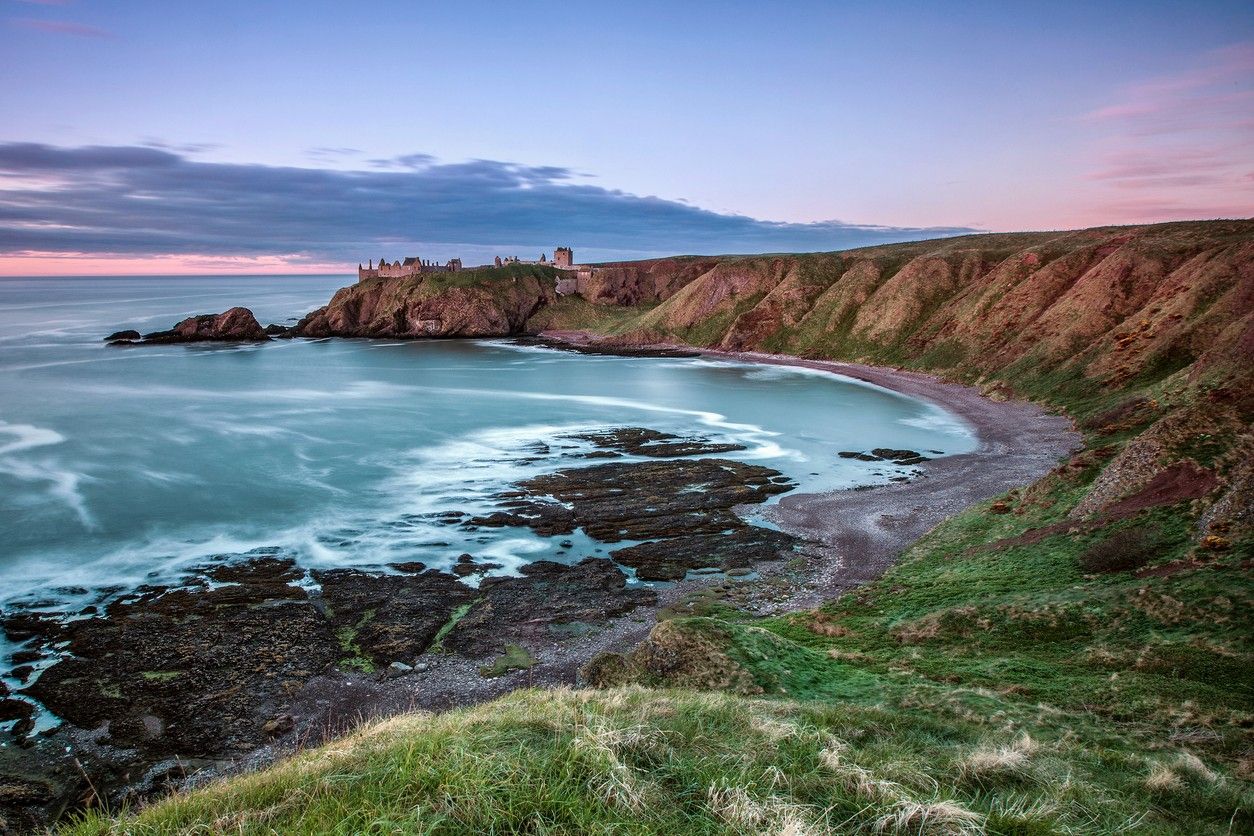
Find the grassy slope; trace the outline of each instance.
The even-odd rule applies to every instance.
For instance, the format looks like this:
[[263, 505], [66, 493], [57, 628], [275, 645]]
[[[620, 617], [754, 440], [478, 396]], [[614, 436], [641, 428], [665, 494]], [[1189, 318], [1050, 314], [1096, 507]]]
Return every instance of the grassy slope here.
[[1104, 735], [1096, 723], [1073, 720], [1061, 729], [1047, 707], [1008, 708], [993, 694], [962, 688], [918, 690], [906, 706], [891, 698], [793, 701], [696, 692], [629, 688], [600, 691], [517, 692], [490, 705], [438, 715], [410, 715], [379, 723], [332, 745], [303, 753], [267, 771], [213, 785], [120, 821], [93, 818], [74, 830], [80, 833], [502, 833], [799, 833], [870, 831], [905, 832], [1114, 832], [1134, 824], [1151, 833], [1166, 816], [1193, 823], [1200, 813], [1226, 819], [1240, 802], [1238, 786], [1194, 760], [1162, 754], [1154, 790], [1145, 785], [1146, 765], [1140, 758], [1092, 744]]
[[[599, 660], [594, 676], [613, 688], [599, 692], [524, 693], [439, 717], [404, 717], [257, 775], [230, 781], [151, 807], [135, 819], [91, 818], [76, 832], [163, 832], [197, 829], [253, 832], [500, 831], [523, 828], [541, 832], [963, 832], [1242, 832], [1254, 828], [1251, 650], [1250, 537], [1247, 494], [1234, 493], [1251, 458], [1250, 413], [1239, 394], [1249, 375], [1227, 355], [1192, 354], [1184, 364], [1140, 355], [1133, 375], [1094, 372], [1125, 326], [1072, 356], [1003, 353], [1000, 366], [936, 339], [924, 309], [900, 332], [876, 339], [855, 335], [848, 315], [820, 318], [839, 256], [813, 256], [781, 270], [763, 258], [790, 299], [767, 312], [770, 327], [757, 332], [762, 347], [923, 367], [1000, 391], [1013, 390], [1067, 410], [1086, 432], [1087, 449], [1037, 484], [965, 512], [944, 523], [913, 547], [883, 579], [817, 611], [761, 620], [740, 613], [717, 592], [693, 596], [630, 657]], [[1221, 486], [1205, 499], [1162, 504], [1119, 518], [1068, 516], [1091, 491], [1105, 489], [1116, 464], [1151, 443], [1159, 465], [1192, 462], [1217, 474]], [[608, 311], [565, 299], [550, 315], [555, 323], [618, 332], [658, 328], [686, 300], [682, 293], [656, 308]], [[668, 335], [707, 345], [754, 327], [755, 310], [781, 295], [775, 284], [749, 287], [727, 307]], [[1153, 533], [1140, 570], [1084, 574], [1080, 556], [1126, 528]], [[1033, 247], [1049, 263], [1070, 251], [1051, 236], [989, 236], [981, 246], [992, 263]], [[962, 257], [963, 241], [870, 250], [885, 277], [940, 246]], [[1198, 229], [1181, 225], [1160, 233], [1155, 252], [1192, 246]], [[1185, 321], [1203, 323], [1215, 300], [1200, 299]], [[677, 687], [731, 691], [719, 694], [668, 690]]]

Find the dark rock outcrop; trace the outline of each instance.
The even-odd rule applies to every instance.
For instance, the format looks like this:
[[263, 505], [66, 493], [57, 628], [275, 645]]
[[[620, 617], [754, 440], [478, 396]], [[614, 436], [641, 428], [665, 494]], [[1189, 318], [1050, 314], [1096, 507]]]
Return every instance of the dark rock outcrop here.
[[580, 528], [602, 542], [678, 537], [697, 533], [718, 534], [745, 524], [732, 510], [737, 505], [761, 503], [773, 495], [792, 490], [793, 484], [770, 468], [722, 459], [679, 459], [639, 462], [617, 462], [544, 474], [518, 483], [527, 496], [505, 501], [504, 506], [523, 524], [545, 534], [565, 534]]
[[108, 342], [133, 342], [141, 339], [141, 335], [138, 331], [131, 329], [116, 331], [103, 339]]
[[222, 313], [201, 315], [187, 318], [168, 330], [149, 333], [142, 336], [132, 330], [117, 332], [106, 339], [113, 345], [189, 343], [196, 342], [263, 342], [271, 339], [248, 308], [234, 307]]
[[602, 451], [617, 452], [653, 458], [671, 458], [732, 452], [748, 449], [743, 445], [735, 443], [716, 443], [703, 438], [686, 438], [647, 428], [622, 427], [601, 431], [571, 435], [570, 439], [590, 442]]
[[684, 438], [644, 428], [622, 428], [574, 436], [600, 447], [599, 453], [640, 455], [660, 458], [656, 461], [607, 463], [599, 466], [571, 468], [526, 480], [499, 496], [503, 510], [465, 520], [463, 527], [526, 526], [545, 536], [568, 534], [580, 528], [601, 542], [644, 541], [610, 553], [617, 563], [632, 568], [641, 581], [672, 581], [684, 579], [690, 570], [713, 570], [735, 574], [748, 573], [757, 562], [775, 560], [794, 551], [801, 542], [793, 535], [748, 524], [733, 511], [737, 505], [759, 503], [795, 487], [789, 478], [769, 468], [723, 459], [661, 458], [723, 451], [724, 446], [698, 438]]

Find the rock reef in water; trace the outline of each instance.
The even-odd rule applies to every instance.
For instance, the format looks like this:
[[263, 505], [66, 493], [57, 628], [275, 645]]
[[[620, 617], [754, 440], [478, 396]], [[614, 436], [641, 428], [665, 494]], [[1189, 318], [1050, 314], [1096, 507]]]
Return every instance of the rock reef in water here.
[[181, 321], [169, 330], [149, 333], [142, 336], [134, 330], [118, 331], [105, 339], [112, 345], [157, 344], [204, 342], [263, 342], [271, 339], [266, 330], [260, 325], [251, 311], [243, 307], [233, 307], [220, 314], [207, 314], [190, 317]]

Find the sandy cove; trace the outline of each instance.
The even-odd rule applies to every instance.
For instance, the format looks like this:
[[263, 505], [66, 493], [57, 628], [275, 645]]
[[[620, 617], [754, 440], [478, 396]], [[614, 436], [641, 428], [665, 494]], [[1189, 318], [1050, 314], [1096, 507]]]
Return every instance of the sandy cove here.
[[[1071, 420], [1025, 400], [993, 400], [973, 387], [945, 381], [923, 373], [837, 361], [816, 360], [756, 352], [730, 352], [673, 344], [642, 345], [641, 352], [682, 351], [706, 357], [819, 370], [855, 379], [936, 404], [965, 421], [975, 432], [980, 447], [969, 453], [946, 456], [919, 464], [919, 478], [869, 489], [786, 495], [767, 511], [767, 517], [788, 532], [816, 543], [825, 560], [816, 564], [818, 575], [789, 603], [790, 607], [812, 606], [880, 577], [908, 546], [945, 519], [974, 504], [1035, 481], [1049, 472], [1060, 460], [1082, 448], [1082, 439]], [[596, 352], [596, 336], [585, 332], [545, 331], [538, 336], [552, 344]], [[612, 353], [632, 353], [613, 346]]]

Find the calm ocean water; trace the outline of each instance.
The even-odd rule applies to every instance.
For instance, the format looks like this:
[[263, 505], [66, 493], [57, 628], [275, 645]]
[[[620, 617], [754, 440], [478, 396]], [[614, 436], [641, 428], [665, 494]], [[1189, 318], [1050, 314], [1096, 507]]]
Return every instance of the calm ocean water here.
[[642, 426], [739, 442], [750, 449], [732, 456], [780, 469], [809, 492], [887, 479], [891, 468], [837, 458], [836, 451], [887, 446], [954, 453], [973, 449], [973, 436], [956, 418], [932, 406], [865, 384], [815, 372], [699, 359], [595, 357], [492, 341], [278, 341], [263, 345], [106, 348], [100, 337], [118, 328], [164, 329], [185, 316], [245, 304], [264, 322], [288, 322], [327, 300], [348, 277], [315, 277], [0, 279], [0, 607], [36, 602], [76, 607], [100, 599], [102, 588], [124, 589], [170, 577], [212, 557], [276, 546], [309, 567], [376, 566], [409, 559], [446, 567], [463, 551], [502, 564], [507, 572], [535, 558], [578, 560], [600, 546], [579, 536], [572, 550], [515, 528], [465, 533], [423, 517], [443, 510], [488, 511], [491, 495], [512, 480], [562, 465], [555, 455], [537, 457], [535, 445], [572, 432], [612, 426]]

